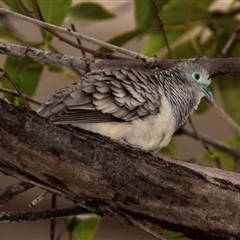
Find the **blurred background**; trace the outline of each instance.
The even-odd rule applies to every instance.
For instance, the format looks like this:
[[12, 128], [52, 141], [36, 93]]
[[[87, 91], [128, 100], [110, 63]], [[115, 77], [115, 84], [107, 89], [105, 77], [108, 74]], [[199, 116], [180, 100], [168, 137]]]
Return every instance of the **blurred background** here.
[[[116, 36], [124, 33], [133, 31], [139, 23], [136, 11], [136, 2], [127, 0], [111, 1], [99, 1], [95, 0], [89, 2], [100, 4], [100, 6], [115, 16], [101, 20], [97, 19], [95, 20], [84, 18], [74, 20], [74, 15], [66, 18], [62, 26], [66, 28], [70, 28], [70, 23], [74, 23], [77, 31], [81, 33], [104, 41], [108, 41]], [[49, 220], [36, 222], [4, 224], [0, 224], [0, 239], [49, 239]], [[197, 130], [219, 140], [224, 140], [233, 136], [233, 132], [225, 120], [220, 117], [210, 106], [203, 114], [194, 113], [192, 119]], [[45, 67], [42, 72], [40, 80], [37, 84], [33, 97], [43, 102], [56, 90], [69, 84], [78, 79], [71, 70], [67, 69], [60, 73], [54, 71], [50, 71]], [[123, 226], [108, 217], [103, 217], [93, 238], [95, 240], [106, 239], [104, 240], [116, 239], [142, 239], [149, 240], [154, 238], [136, 227], [129, 227]], [[204, 149], [200, 142], [185, 136], [176, 136], [174, 139], [176, 148], [173, 155], [183, 160], [192, 160], [203, 153]], [[8, 18], [7, 21], [12, 31], [28, 44], [39, 42], [42, 38], [42, 34], [36, 26], [27, 22], [12, 18]], [[43, 191], [36, 187], [24, 193], [0, 208], [1, 212], [14, 211], [32, 211], [27, 205]], [[155, 35], [143, 34], [124, 42], [124, 47], [130, 50], [148, 55], [153, 55], [150, 49], [150, 41]], [[204, 6], [207, 13], [218, 11], [224, 15], [224, 11], [240, 8], [237, 1], [206, 1], [208, 5]], [[52, 49], [40, 44], [37, 47], [52, 51], [55, 49], [56, 51], [70, 55], [81, 56], [81, 51], [76, 49], [57, 39], [53, 38], [51, 42]], [[182, 57], [174, 53], [179, 58], [186, 58], [199, 54], [191, 49], [185, 46], [180, 44], [185, 39], [189, 37], [189, 32], [185, 31], [185, 33], [178, 37], [171, 43], [174, 48], [182, 49]], [[3, 188], [18, 180], [0, 173], [0, 188]], [[40, 203], [34, 210], [50, 209], [50, 195], [45, 200]], [[221, 93], [216, 89], [214, 89], [214, 99], [217, 104], [223, 107], [224, 103]], [[208, 44], [213, 46], [208, 48], [213, 51], [211, 54], [203, 51], [207, 57], [213, 57], [217, 55], [217, 49], [213, 52], [216, 43], [213, 38]], [[72, 203], [62, 198], [57, 198], [57, 207], [63, 207], [72, 206]], [[168, 3], [173, 5], [179, 3], [188, 5], [191, 2], [197, 6], [199, 1], [165, 1], [167, 9]], [[164, 45], [161, 49], [155, 52], [158, 57], [163, 57], [168, 58], [166, 48]], [[65, 228], [61, 220], [56, 220], [57, 224], [56, 236]], [[213, 29], [209, 28], [201, 38], [212, 38], [212, 34], [216, 34]], [[194, 20], [195, 26], [191, 26], [192, 36], [200, 33], [197, 24], [197, 20]], [[163, 17], [171, 22], [173, 17], [177, 22], [178, 13], [177, 11], [175, 16], [171, 15]], [[0, 63], [3, 68], [6, 60], [6, 56], [0, 55]], [[84, 46], [96, 49], [97, 47], [86, 42], [82, 42]], [[10, 1], [1, 1], [3, 6], [11, 6]], [[83, 3], [89, 1], [72, 1], [76, 4]], [[60, 239], [67, 239], [67, 235], [65, 232]], [[2, 21], [2, 29], [7, 28]], [[16, 42], [12, 38], [5, 41]], [[61, 9], [61, 0], [54, 0], [59, 3]], [[142, 12], [142, 19], [147, 16]], [[38, 107], [32, 104], [33, 109]], [[0, 38], [5, 38], [3, 37], [0, 32]], [[237, 19], [237, 15], [232, 17]], [[189, 20], [189, 25], [191, 25], [191, 20]], [[194, 40], [193, 36], [190, 40]], [[213, 22], [212, 25], [217, 24]]]

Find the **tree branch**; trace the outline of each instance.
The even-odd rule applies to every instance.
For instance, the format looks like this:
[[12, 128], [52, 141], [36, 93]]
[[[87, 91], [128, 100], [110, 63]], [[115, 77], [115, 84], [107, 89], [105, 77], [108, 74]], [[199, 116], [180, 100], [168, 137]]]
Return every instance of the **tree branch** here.
[[0, 214], [0, 223], [10, 223], [19, 222], [34, 221], [58, 218], [69, 216], [74, 216], [76, 215], [89, 213], [88, 211], [78, 206], [74, 206], [74, 207], [55, 209], [41, 211], [25, 212], [16, 213], [14, 212], [4, 212]]
[[[64, 66], [70, 68], [79, 69], [87, 71], [90, 71], [94, 69], [113, 68], [129, 67], [142, 69], [146, 68], [148, 69], [157, 67], [161, 69], [167, 69], [177, 62], [189, 60], [189, 59], [184, 59], [158, 60], [155, 58], [148, 58], [148, 62], [144, 63], [140, 60], [136, 59], [122, 60], [98, 59], [78, 57], [41, 50], [31, 47], [22, 46], [14, 44], [6, 43], [0, 40], [0, 54], [13, 56], [17, 57], [24, 58], [34, 61], [40, 62], [44, 62], [53, 65], [60, 66]], [[226, 74], [240, 74], [240, 58], [197, 58], [195, 59], [190, 59], [191, 60], [203, 66], [209, 73], [213, 77]]]
[[124, 48], [119, 47], [91, 37], [75, 32], [71, 30], [60, 27], [41, 21], [37, 19], [31, 18], [3, 8], [0, 8], [0, 13], [17, 18], [40, 26], [55, 32], [58, 32], [86, 41], [96, 45], [101, 46], [112, 51], [115, 51], [126, 55], [131, 57], [140, 59], [144, 60], [148, 60], [148, 58], [147, 57], [143, 55]]
[[8, 202], [16, 196], [23, 192], [24, 192], [33, 187], [34, 187], [33, 185], [26, 182], [19, 181], [3, 189], [0, 189], [0, 207], [7, 203]]
[[240, 191], [240, 178], [239, 174], [189, 163], [147, 152], [93, 133], [64, 126], [56, 126], [23, 108], [13, 106], [0, 99], [0, 170], [11, 175], [69, 199], [80, 206], [99, 215], [108, 215], [124, 224], [132, 224], [137, 226], [157, 237], [161, 237], [161, 227], [181, 232], [187, 236], [196, 239], [226, 240], [232, 237], [239, 239], [240, 211], [236, 211], [240, 205], [239, 195]]

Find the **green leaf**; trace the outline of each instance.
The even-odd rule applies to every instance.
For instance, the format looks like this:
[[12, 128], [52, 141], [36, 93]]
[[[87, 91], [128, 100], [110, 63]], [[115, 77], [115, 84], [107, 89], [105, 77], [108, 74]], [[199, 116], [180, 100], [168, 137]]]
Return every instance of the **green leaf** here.
[[188, 238], [182, 237], [182, 234], [180, 233], [166, 230], [165, 229], [163, 233], [165, 237], [169, 240], [181, 240], [179, 239], [184, 240], [188, 240]]
[[96, 3], [80, 3], [70, 8], [68, 13], [68, 17], [70, 17], [70, 19], [77, 20], [89, 20], [93, 21], [100, 20], [110, 19], [115, 17], [115, 14], [112, 13], [106, 9], [101, 6], [100, 4]]
[[204, 21], [208, 16], [209, 14], [207, 10], [207, 8], [200, 4], [198, 0], [184, 1], [184, 5], [182, 1], [180, 1], [172, 0], [172, 1], [164, 6], [163, 10], [161, 13], [161, 15], [164, 25], [172, 25], [189, 24], [194, 21], [200, 20]]
[[141, 35], [145, 32], [149, 30], [145, 29], [142, 29], [140, 30], [135, 30], [126, 32], [122, 34], [118, 35], [112, 39], [108, 41], [109, 43], [119, 46], [121, 46], [127, 42]]
[[[151, 34], [147, 42], [143, 51], [143, 54], [146, 55], [150, 56], [155, 54], [159, 51], [163, 49], [166, 45], [164, 40], [163, 35], [161, 32], [155, 32]], [[166, 32], [167, 38], [169, 44], [174, 41], [181, 37], [184, 32], [181, 30], [176, 30], [174, 31]]]
[[207, 7], [215, 1], [216, 0], [202, 0], [204, 1], [200, 1], [200, 5], [201, 4]]
[[84, 216], [79, 216], [71, 218], [70, 217], [66, 217], [62, 219], [65, 225], [68, 232], [69, 238], [70, 240], [73, 239], [73, 236], [80, 240], [91, 240], [95, 233], [99, 224], [101, 219], [99, 217], [95, 216], [87, 216], [87, 217], [83, 215]]
[[225, 77], [220, 77], [214, 80], [218, 85], [220, 90], [220, 94], [223, 100], [223, 103], [226, 111], [239, 125], [240, 123], [240, 109], [239, 105], [240, 101], [240, 85], [239, 76], [223, 76]]
[[2, 2], [8, 6], [11, 10], [16, 12], [18, 13], [25, 14], [25, 13], [19, 3], [19, 1], [7, 0], [2, 0]]
[[196, 55], [196, 53], [193, 48], [191, 44], [189, 42], [185, 42], [187, 43], [184, 43], [176, 48], [172, 50], [173, 58], [179, 59], [186, 58], [191, 58], [191, 57]]
[[[142, 1], [136, 0], [134, 1], [135, 5], [135, 17], [138, 30], [139, 29], [149, 29], [153, 27], [153, 26], [157, 26], [157, 19], [155, 13], [154, 15], [153, 7], [150, 1]], [[156, 4], [160, 12], [162, 8], [169, 0], [162, 0], [160, 1], [156, 1]]]
[[0, 38], [3, 39], [8, 39], [12, 40], [21, 41], [21, 39], [16, 35], [4, 27], [0, 26]]
[[[43, 65], [39, 63], [21, 59], [19, 58], [11, 57], [7, 57], [7, 58], [3, 67], [4, 70], [9, 74], [11, 78], [17, 85], [23, 93], [32, 96], [35, 92], [39, 79], [43, 69]], [[7, 80], [1, 76], [0, 81], [2, 81], [2, 86], [6, 88], [13, 89], [12, 85], [10, 84], [8, 80]], [[8, 99], [8, 100], [12, 102], [19, 103], [19, 99], [7, 94], [3, 96]], [[15, 100], [18, 99], [17, 101]]]
[[176, 156], [177, 154], [177, 150], [176, 145], [174, 139], [175, 138], [172, 138], [168, 145], [160, 150], [160, 152], [161, 154], [173, 156], [173, 155]]
[[[61, 25], [68, 12], [71, 5], [71, 0], [48, 0], [46, 1], [39, 1], [39, 6], [44, 19], [47, 23], [50, 23], [59, 26]], [[41, 29], [43, 38], [46, 45], [47, 44], [49, 43], [52, 37], [52, 35], [45, 30]]]
[[[224, 170], [228, 170], [233, 171], [235, 166], [235, 158], [230, 154], [224, 151], [214, 147], [211, 147], [210, 150], [213, 154], [208, 154], [210, 153], [206, 152], [197, 157], [197, 160], [200, 161], [208, 161], [209, 163], [216, 164], [216, 159], [217, 157], [221, 165]], [[239, 147], [240, 143], [240, 136], [238, 135], [237, 135], [225, 141], [224, 142], [229, 145], [235, 147]]]
[[[50, 23], [59, 26], [61, 25], [71, 5], [72, 0], [49, 0], [45, 1], [38, 1], [40, 9], [44, 19], [47, 23]], [[5, 4], [6, 4], [14, 11], [21, 13], [25, 15], [26, 14], [22, 9], [18, 2], [18, 1], [7, 0], [3, 0]], [[31, 10], [33, 11], [36, 17], [39, 17], [38, 14], [36, 7], [35, 2], [31, 0], [23, 0], [24, 4]], [[51, 39], [52, 35], [45, 30], [41, 28], [40, 27], [44, 41], [45, 45], [46, 43], [46, 46]]]
[[64, 73], [64, 71], [62, 67], [49, 65], [47, 68], [50, 72], [60, 73]]

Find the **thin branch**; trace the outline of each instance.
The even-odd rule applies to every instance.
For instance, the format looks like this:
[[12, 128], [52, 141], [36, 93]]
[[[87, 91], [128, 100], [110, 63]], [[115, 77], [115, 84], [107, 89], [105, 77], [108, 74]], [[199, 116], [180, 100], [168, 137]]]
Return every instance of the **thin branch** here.
[[[56, 221], [56, 219], [54, 218], [52, 218], [50, 222], [50, 240], [54, 240], [55, 238]], [[51, 209], [56, 209], [56, 204], [57, 196], [54, 194], [52, 194], [51, 199]]]
[[14, 88], [19, 96], [22, 100], [28, 109], [31, 110], [31, 108], [28, 102], [25, 97], [22, 93], [18, 86], [16, 84], [11, 78], [9, 74], [1, 68], [0, 69], [1, 74], [2, 72], [3, 77], [7, 79]]
[[[238, 149], [236, 148], [234, 148], [222, 142], [215, 139], [211, 138], [210, 137], [203, 134], [198, 133], [198, 134], [204, 142], [208, 144], [221, 150], [225, 151], [229, 153], [235, 157], [240, 156], [240, 153]], [[180, 129], [180, 133], [183, 133], [190, 137], [194, 138], [194, 139], [198, 140], [198, 137], [195, 132], [184, 126], [183, 125]]]
[[36, 24], [45, 28], [53, 31], [62, 33], [76, 38], [80, 38], [80, 39], [91, 43], [105, 48], [110, 50], [118, 52], [134, 58], [141, 59], [147, 62], [148, 58], [148, 57], [130, 50], [116, 46], [94, 38], [86, 36], [86, 35], [75, 32], [67, 29], [43, 22], [39, 20], [28, 17], [11, 11], [3, 8], [0, 8], [0, 13], [15, 17], [16, 18], [20, 19]]
[[240, 128], [238, 124], [227, 114], [225, 113], [223, 109], [218, 106], [214, 101], [212, 101], [206, 100], [209, 101], [212, 105], [213, 107], [217, 112], [218, 113], [224, 118], [227, 122], [236, 132], [240, 133]]
[[[0, 92], [9, 94], [14, 96], [19, 97], [18, 93], [16, 91], [1, 87], [0, 88]], [[26, 99], [27, 100], [30, 102], [35, 104], [39, 106], [42, 105], [42, 102], [39, 101], [35, 99], [24, 94], [23, 95]]]
[[235, 31], [230, 38], [224, 47], [222, 51], [219, 56], [220, 57], [225, 57], [227, 53], [230, 49], [236, 40], [240, 33], [240, 26], [239, 24]]
[[205, 143], [201, 137], [198, 133], [192, 121], [191, 117], [189, 117], [188, 120], [193, 130], [193, 131], [195, 134], [197, 138], [201, 143], [205, 149], [209, 154], [213, 154], [212, 153], [209, 148]]
[[10, 212], [2, 212], [0, 215], [0, 223], [7, 223], [22, 222], [33, 221], [44, 220], [48, 219], [59, 218], [68, 216], [72, 216], [89, 213], [87, 210], [78, 206], [74, 206], [74, 207], [46, 210], [42, 211], [24, 212], [16, 212], [18, 213]]
[[36, 207], [36, 205], [38, 205], [41, 201], [45, 199], [45, 197], [50, 193], [48, 191], [44, 191], [42, 194], [32, 201], [29, 205], [29, 207]]
[[[54, 31], [43, 27], [46, 30], [56, 37], [61, 41], [66, 43], [71, 46], [81, 50], [81, 51], [85, 51], [94, 55], [100, 58], [107, 58], [118, 59], [122, 59], [121, 57], [110, 55], [106, 53], [96, 51], [78, 44], [66, 38]], [[23, 2], [22, 0], [18, 0], [26, 13], [27, 16], [33, 19], [36, 19], [33, 12], [27, 8], [27, 7]], [[44, 22], [46, 22], [45, 21], [43, 17], [37, 0], [35, 0], [35, 2], [39, 16], [40, 20]]]
[[37, 12], [39, 16], [39, 18], [40, 20], [45, 22], [45, 21], [42, 14], [38, 1], [39, 0], [34, 0], [35, 6], [36, 6]]
[[7, 203], [8, 202], [21, 193], [22, 193], [28, 190], [29, 189], [34, 187], [35, 186], [31, 184], [26, 182], [20, 181], [17, 182], [3, 189], [0, 189], [0, 207]]
[[158, 22], [159, 27], [163, 35], [164, 40], [168, 51], [169, 57], [170, 59], [174, 58], [172, 56], [172, 54], [167, 38], [166, 33], [165, 31], [163, 22], [160, 16], [160, 13], [155, 0], [150, 0], [152, 4], [153, 8], [154, 11]]
[[[76, 32], [76, 28], [75, 28], [74, 24], [71, 24], [71, 27], [74, 32]], [[86, 57], [85, 50], [84, 52], [81, 48], [82, 56], [85, 57]], [[78, 44], [82, 46], [81, 40], [78, 38], [77, 39]]]

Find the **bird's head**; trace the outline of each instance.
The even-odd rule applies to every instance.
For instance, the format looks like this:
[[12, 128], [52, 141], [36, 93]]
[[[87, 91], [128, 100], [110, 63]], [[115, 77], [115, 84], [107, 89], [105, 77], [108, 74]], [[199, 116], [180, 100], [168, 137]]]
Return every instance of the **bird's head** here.
[[187, 80], [191, 83], [192, 83], [196, 84], [194, 85], [200, 87], [201, 93], [201, 95], [212, 101], [213, 100], [213, 96], [211, 92], [208, 87], [208, 86], [211, 82], [210, 76], [209, 75], [207, 71], [201, 66], [199, 64], [188, 61], [188, 62], [181, 63], [181, 65], [182, 71], [186, 73]]

